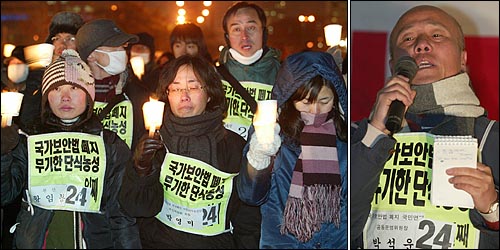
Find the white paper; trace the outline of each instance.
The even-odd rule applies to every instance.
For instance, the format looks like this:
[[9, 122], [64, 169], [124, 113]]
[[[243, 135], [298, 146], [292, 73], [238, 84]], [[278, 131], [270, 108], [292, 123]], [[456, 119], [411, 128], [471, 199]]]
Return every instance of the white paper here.
[[446, 169], [456, 167], [467, 167], [476, 168], [477, 162], [477, 139], [470, 136], [436, 136], [434, 143], [433, 164], [431, 188], [431, 204], [438, 206], [448, 206], [468, 208], [474, 208], [474, 204], [471, 195], [464, 191], [457, 189], [448, 181], [452, 176], [445, 173]]

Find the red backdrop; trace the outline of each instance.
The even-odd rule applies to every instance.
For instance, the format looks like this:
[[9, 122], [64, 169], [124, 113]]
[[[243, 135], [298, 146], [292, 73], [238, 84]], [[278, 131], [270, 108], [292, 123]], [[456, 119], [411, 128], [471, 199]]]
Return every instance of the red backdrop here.
[[[353, 32], [352, 37], [351, 61], [350, 94], [350, 117], [351, 121], [357, 121], [368, 116], [375, 101], [377, 91], [382, 88], [385, 81], [385, 73], [388, 66], [388, 59], [386, 59], [386, 45], [388, 33], [383, 32]], [[480, 101], [482, 106], [488, 110], [488, 118], [498, 120], [499, 116], [499, 37], [467, 36], [465, 38], [467, 53], [467, 64], [474, 89]]]

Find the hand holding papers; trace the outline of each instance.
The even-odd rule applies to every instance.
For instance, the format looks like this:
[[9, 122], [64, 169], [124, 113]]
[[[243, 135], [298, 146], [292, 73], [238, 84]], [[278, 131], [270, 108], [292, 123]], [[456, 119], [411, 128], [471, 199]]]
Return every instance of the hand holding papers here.
[[451, 177], [446, 174], [446, 169], [454, 167], [467, 167], [476, 168], [477, 162], [477, 139], [470, 136], [436, 136], [434, 143], [433, 168], [431, 187], [431, 202], [433, 205], [452, 206], [467, 208], [474, 208], [472, 196], [468, 193], [462, 190], [457, 189], [447, 180]]

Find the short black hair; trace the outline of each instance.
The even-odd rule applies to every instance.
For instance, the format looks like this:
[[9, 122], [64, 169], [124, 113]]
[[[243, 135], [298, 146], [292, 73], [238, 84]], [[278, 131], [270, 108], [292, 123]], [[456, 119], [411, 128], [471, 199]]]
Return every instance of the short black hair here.
[[[262, 28], [264, 32], [263, 37], [263, 46], [265, 46], [267, 38], [267, 32], [266, 28], [267, 24], [267, 19], [264, 11], [262, 8], [255, 4], [246, 2], [237, 2], [228, 9], [225, 14], [223, 18], [223, 23], [222, 23], [225, 36], [227, 39], [228, 31], [228, 27], [227, 29], [228, 21], [229, 17], [233, 16], [239, 9], [248, 8], [254, 9], [257, 13], [260, 20], [262, 24]], [[230, 45], [228, 41], [228, 45]]]

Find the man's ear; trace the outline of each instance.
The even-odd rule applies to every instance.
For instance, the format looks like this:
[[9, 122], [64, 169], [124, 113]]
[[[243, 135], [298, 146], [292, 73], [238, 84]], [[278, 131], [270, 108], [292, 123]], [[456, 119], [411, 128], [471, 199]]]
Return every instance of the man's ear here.
[[464, 72], [468, 71], [467, 70], [467, 51], [463, 50], [461, 53], [461, 70]]
[[224, 38], [226, 43], [228, 47], [231, 47], [228, 33], [224, 33]]

